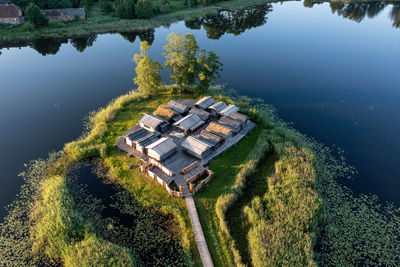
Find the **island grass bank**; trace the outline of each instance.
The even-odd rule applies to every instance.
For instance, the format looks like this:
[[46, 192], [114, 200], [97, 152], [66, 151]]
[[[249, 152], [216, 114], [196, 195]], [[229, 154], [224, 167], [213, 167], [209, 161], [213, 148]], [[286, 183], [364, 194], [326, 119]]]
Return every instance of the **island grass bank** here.
[[[332, 151], [292, 129], [283, 122], [278, 120], [272, 107], [264, 105], [257, 106], [252, 99], [228, 96], [220, 89], [212, 89], [207, 94], [218, 100], [237, 105], [258, 126], [244, 139], [209, 163], [216, 176], [194, 197], [203, 229], [215, 266], [326, 265], [379, 265], [396, 266], [400, 261], [400, 219], [397, 208], [380, 202], [376, 197], [364, 196], [354, 197], [350, 191], [337, 182], [337, 178], [350, 175], [353, 170], [342, 159], [332, 156]], [[53, 154], [46, 160], [38, 160], [31, 164], [23, 174], [27, 181], [17, 202], [9, 208], [10, 212], [0, 229], [0, 263], [4, 265], [28, 263], [35, 264], [49, 260], [56, 264], [67, 264], [93, 262], [97, 264], [202, 266], [184, 199], [169, 197], [162, 186], [148, 179], [139, 169], [139, 159], [129, 157], [114, 146], [119, 137], [137, 122], [143, 113], [152, 113], [159, 105], [163, 105], [173, 98], [194, 98], [194, 95], [172, 96], [163, 91], [156, 97], [151, 98], [135, 92], [131, 92], [114, 100], [106, 107], [91, 114], [84, 134], [76, 141], [66, 144], [63, 151]], [[88, 193], [79, 175], [74, 178], [74, 169], [87, 162], [95, 162], [99, 173], [98, 180], [116, 187], [115, 202], [112, 206], [120, 211], [120, 217], [129, 216], [136, 223], [128, 229], [119, 223], [119, 217], [103, 218], [104, 202]]]

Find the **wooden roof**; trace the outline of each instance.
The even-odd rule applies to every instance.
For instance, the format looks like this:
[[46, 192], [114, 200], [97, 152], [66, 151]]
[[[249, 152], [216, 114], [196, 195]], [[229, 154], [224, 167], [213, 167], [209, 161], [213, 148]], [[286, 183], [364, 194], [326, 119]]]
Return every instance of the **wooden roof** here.
[[189, 109], [190, 108], [186, 105], [175, 100], [170, 100], [166, 107], [171, 109], [179, 113], [184, 113], [188, 111]]
[[236, 112], [233, 113], [228, 116], [230, 118], [241, 122], [244, 123], [248, 120], [248, 117], [246, 115]]
[[209, 109], [215, 110], [215, 111], [219, 113], [221, 111], [228, 106], [227, 105], [225, 102], [218, 102], [214, 104], [209, 107]]
[[17, 6], [12, 4], [10, 5], [0, 5], [0, 18], [5, 19], [16, 18], [20, 18], [18, 17], [22, 16], [22, 12], [20, 8]]
[[135, 141], [136, 144], [141, 146], [142, 147], [146, 147], [151, 144], [152, 144], [160, 139], [158, 137], [159, 135], [155, 133], [150, 133]]
[[231, 119], [227, 116], [223, 116], [219, 121], [219, 122], [237, 127], [241, 127], [241, 123], [235, 120]]
[[198, 134], [196, 136], [197, 138], [206, 142], [212, 145], [215, 145], [221, 142], [222, 142], [222, 138], [219, 136], [211, 133], [204, 130], [203, 130]]
[[150, 128], [155, 129], [161, 124], [166, 121], [163, 120], [163, 119], [155, 115], [151, 114], [147, 114], [145, 113], [139, 121], [139, 123], [141, 123], [145, 126]]
[[233, 130], [227, 126], [221, 124], [216, 122], [211, 122], [205, 130], [209, 132], [219, 134], [219, 135], [228, 136], [231, 132], [232, 134]]
[[205, 121], [209, 118], [211, 114], [208, 112], [202, 109], [197, 108], [193, 108], [188, 112], [191, 114], [195, 114], [199, 117], [204, 121]]
[[231, 104], [229, 105], [220, 112], [223, 115], [229, 115], [238, 111], [239, 111], [239, 108], [236, 106]]
[[208, 108], [209, 107], [215, 103], [215, 100], [209, 96], [202, 98], [201, 100], [197, 101], [196, 105], [204, 109]]
[[126, 132], [124, 136], [129, 138], [131, 141], [135, 141], [140, 139], [149, 134], [149, 131], [140, 127], [139, 125], [135, 125], [135, 126], [131, 128]]
[[156, 153], [161, 156], [166, 154], [170, 152], [171, 150], [176, 149], [177, 145], [175, 143], [171, 138], [168, 137], [164, 137], [146, 147], [148, 150], [152, 150]]
[[191, 151], [198, 155], [200, 155], [212, 147], [211, 145], [203, 141], [192, 136], [188, 136], [182, 143], [182, 147], [186, 148], [186, 149]]
[[190, 130], [194, 130], [196, 129], [203, 124], [204, 124], [204, 122], [200, 117], [195, 114], [189, 114], [180, 120], [175, 123], [174, 124], [174, 125], [179, 127], [183, 130], [185, 131]]
[[168, 108], [163, 106], [159, 106], [155, 112], [154, 111], [154, 115], [156, 115], [162, 117], [163, 117], [169, 120], [170, 119], [176, 114], [171, 108]]

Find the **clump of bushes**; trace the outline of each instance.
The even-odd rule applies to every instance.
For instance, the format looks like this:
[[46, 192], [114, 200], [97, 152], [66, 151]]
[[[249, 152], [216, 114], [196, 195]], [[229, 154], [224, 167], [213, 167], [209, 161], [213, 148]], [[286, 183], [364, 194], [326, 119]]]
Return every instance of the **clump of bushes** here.
[[142, 19], [148, 19], [153, 16], [153, 8], [152, 4], [150, 0], [138, 0], [135, 7], [135, 13], [137, 18]]
[[102, 12], [108, 13], [113, 11], [113, 9], [112, 2], [109, 0], [100, 0], [100, 7]]
[[27, 20], [32, 23], [35, 27], [38, 27], [47, 26], [49, 22], [48, 18], [43, 14], [38, 6], [32, 3], [30, 3], [25, 10], [25, 15]]
[[115, 10], [116, 14], [119, 18], [126, 19], [131, 19], [135, 18], [135, 1], [133, 0], [118, 0], [116, 3], [116, 8]]

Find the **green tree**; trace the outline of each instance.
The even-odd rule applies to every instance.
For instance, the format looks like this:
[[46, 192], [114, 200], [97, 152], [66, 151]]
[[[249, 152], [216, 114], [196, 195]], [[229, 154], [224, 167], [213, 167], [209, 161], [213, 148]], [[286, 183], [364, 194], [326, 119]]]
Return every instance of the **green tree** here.
[[111, 12], [113, 9], [112, 4], [110, 0], [100, 0], [100, 3], [101, 11], [107, 13]]
[[134, 79], [135, 84], [138, 86], [138, 90], [148, 95], [156, 95], [158, 91], [162, 84], [162, 81], [159, 72], [163, 70], [163, 69], [159, 63], [149, 58], [148, 53], [150, 46], [147, 41], [141, 41], [141, 53], [134, 56], [133, 61], [137, 64], [136, 69], [136, 76]]
[[117, 3], [116, 11], [116, 15], [120, 18], [125, 19], [133, 19], [135, 16], [135, 1], [133, 0], [119, 0]]
[[152, 4], [150, 0], [138, 0], [135, 7], [135, 13], [137, 18], [142, 19], [146, 19], [150, 18], [153, 14], [153, 8]]
[[36, 5], [32, 3], [30, 3], [27, 7], [25, 11], [25, 15], [27, 20], [31, 22], [35, 27], [39, 27], [48, 25], [49, 20], [48, 19], [40, 10], [40, 8]]
[[174, 81], [177, 85], [181, 93], [187, 91], [188, 91], [190, 85], [194, 85], [196, 80], [197, 75], [196, 71], [198, 70], [196, 56], [199, 50], [199, 45], [198, 47], [197, 42], [192, 34], [181, 35], [174, 33], [172, 33], [167, 36], [168, 44], [164, 46], [164, 54], [166, 58], [165, 67], [171, 71], [171, 81]]
[[201, 50], [200, 56], [197, 60], [198, 66], [198, 78], [199, 82], [196, 87], [196, 91], [199, 93], [205, 92], [214, 81], [219, 78], [222, 71], [223, 64], [219, 61], [219, 58], [214, 52], [210, 51]]

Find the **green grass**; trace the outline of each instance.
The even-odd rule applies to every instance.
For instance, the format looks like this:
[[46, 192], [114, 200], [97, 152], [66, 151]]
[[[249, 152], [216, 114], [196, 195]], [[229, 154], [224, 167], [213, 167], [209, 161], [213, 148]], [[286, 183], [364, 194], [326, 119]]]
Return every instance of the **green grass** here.
[[[80, 21], [75, 21], [63, 23], [57, 23], [58, 27], [45, 27], [37, 29], [28, 23], [13, 27], [5, 25], [0, 25], [0, 41], [25, 41], [43, 38], [67, 38], [114, 32], [126, 32], [138, 30], [145, 30], [161, 26], [170, 24], [177, 21], [210, 14], [215, 14], [218, 7], [229, 9], [234, 9], [267, 2], [266, 0], [231, 0], [213, 4], [208, 6], [201, 6], [193, 8], [187, 8], [183, 5], [183, 1], [170, 1], [170, 13], [164, 14], [159, 14], [147, 20], [141, 20], [137, 19], [129, 20], [124, 20], [110, 14], [104, 14], [100, 9], [99, 4], [94, 4], [89, 11], [86, 20]], [[156, 6], [161, 0], [156, 0]]]
[[215, 266], [226, 266], [230, 263], [232, 264], [233, 259], [227, 243], [222, 234], [220, 229], [219, 220], [216, 214], [215, 209], [216, 203], [218, 198], [230, 189], [235, 182], [236, 175], [240, 170], [244, 161], [254, 148], [262, 129], [255, 129], [248, 137], [244, 139], [235, 146], [218, 157], [211, 162], [209, 168], [215, 173], [211, 183], [203, 189], [195, 196], [195, 200], [200, 219], [207, 242]]
[[251, 203], [254, 197], [259, 197], [265, 194], [268, 189], [268, 184], [267, 179], [274, 171], [275, 162], [279, 159], [279, 156], [273, 153], [268, 153], [259, 164], [259, 167], [256, 173], [247, 178], [246, 187], [243, 193], [226, 213], [226, 218], [230, 232], [239, 252], [243, 263], [249, 267], [251, 264], [251, 257], [249, 251], [247, 235], [250, 229], [250, 225], [244, 213], [244, 207]]

